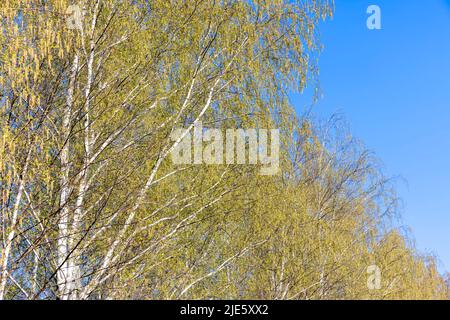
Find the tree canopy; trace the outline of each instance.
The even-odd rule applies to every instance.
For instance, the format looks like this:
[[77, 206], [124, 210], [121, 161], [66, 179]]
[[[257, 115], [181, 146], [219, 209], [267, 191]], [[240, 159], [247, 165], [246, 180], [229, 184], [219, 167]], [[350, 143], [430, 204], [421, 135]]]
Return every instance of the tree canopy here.
[[[296, 1], [278, 0], [233, 1], [119, 0], [70, 1], [66, 0], [3, 0], [0, 9], [0, 225], [0, 299], [210, 299], [446, 299], [446, 283], [437, 271], [435, 259], [418, 253], [405, 234], [389, 226], [390, 218], [396, 214], [396, 195], [371, 154], [346, 131], [341, 121], [334, 119], [322, 124], [310, 117], [296, 114], [289, 100], [289, 92], [302, 90], [316, 80], [319, 49], [318, 22], [333, 15], [333, 1], [321, 0]], [[280, 129], [280, 172], [275, 175], [259, 175], [259, 165], [230, 163], [221, 165], [174, 164], [169, 156], [179, 142], [170, 138], [173, 131], [183, 127], [186, 135], [198, 123], [224, 131], [231, 128]], [[381, 269], [381, 287], [373, 291], [367, 287], [368, 267], [374, 265]]]

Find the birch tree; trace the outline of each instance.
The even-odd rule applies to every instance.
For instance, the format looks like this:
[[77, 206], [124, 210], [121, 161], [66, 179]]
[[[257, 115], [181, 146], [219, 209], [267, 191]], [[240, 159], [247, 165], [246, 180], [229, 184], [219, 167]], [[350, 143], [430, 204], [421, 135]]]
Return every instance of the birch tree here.
[[[385, 207], [377, 201], [388, 195], [382, 187], [385, 182], [372, 167], [368, 155], [349, 141], [336, 138], [341, 150], [322, 137], [323, 128], [313, 132], [307, 121], [299, 121], [288, 99], [289, 91], [302, 91], [317, 75], [316, 62], [320, 48], [317, 24], [332, 14], [332, 3], [325, 0], [295, 1], [264, 0], [252, 1], [120, 1], [116, 0], [70, 1], [4, 0], [0, 8], [1, 31], [0, 36], [0, 168], [1, 212], [0, 299], [96, 299], [267, 298], [281, 299], [367, 297], [358, 278], [366, 259], [378, 257], [364, 240], [369, 233], [382, 233], [375, 215]], [[199, 123], [222, 130], [230, 128], [281, 128], [282, 170], [278, 176], [260, 177], [258, 166], [232, 164], [209, 166], [192, 163], [177, 165], [170, 160], [171, 153]], [[406, 293], [426, 285], [436, 297], [442, 294], [439, 275], [434, 274], [422, 282], [406, 287]], [[421, 274], [433, 270], [421, 259], [415, 259]], [[177, 140], [172, 139], [173, 133], [181, 127], [183, 131]], [[373, 240], [370, 244], [384, 250], [380, 242]]]

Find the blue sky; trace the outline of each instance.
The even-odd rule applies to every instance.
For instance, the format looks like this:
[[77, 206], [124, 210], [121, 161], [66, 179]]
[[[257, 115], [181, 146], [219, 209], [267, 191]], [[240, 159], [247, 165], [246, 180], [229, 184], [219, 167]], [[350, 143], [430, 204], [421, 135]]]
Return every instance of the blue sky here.
[[[334, 18], [321, 25], [321, 37], [324, 48], [319, 61], [322, 97], [315, 107], [314, 112], [324, 118], [338, 112], [343, 115], [350, 125], [351, 132], [382, 160], [385, 173], [389, 176], [400, 176], [396, 183], [398, 194], [403, 201], [402, 223], [410, 228], [419, 249], [423, 252], [434, 253], [439, 256], [441, 271], [450, 271], [450, 46], [450, 0], [409, 0], [336, 0], [336, 9]], [[374, 3], [381, 8], [382, 30], [369, 30], [366, 26], [366, 8]], [[312, 102], [309, 94], [299, 95], [292, 95], [292, 101], [299, 112]]]

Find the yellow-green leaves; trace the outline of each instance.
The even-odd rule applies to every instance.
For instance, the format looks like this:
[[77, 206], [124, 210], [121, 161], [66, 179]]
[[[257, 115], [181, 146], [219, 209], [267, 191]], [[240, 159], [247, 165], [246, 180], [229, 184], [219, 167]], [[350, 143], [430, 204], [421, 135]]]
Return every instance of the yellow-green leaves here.
[[[383, 214], [391, 212], [389, 205], [394, 199], [370, 156], [338, 126], [320, 127], [313, 119], [299, 119], [289, 102], [288, 92], [303, 89], [317, 74], [316, 64], [320, 46], [317, 31], [318, 22], [332, 14], [330, 1], [259, 0], [255, 1], [186, 1], [48, 0], [4, 0], [0, 9], [0, 196], [0, 243], [0, 298], [120, 299], [233, 298], [315, 299], [443, 297], [442, 281], [432, 261], [418, 257], [399, 234], [385, 232]], [[176, 165], [170, 160], [171, 133], [180, 128], [188, 128], [199, 122], [221, 130], [241, 128], [280, 129], [280, 175], [260, 177], [258, 166], [245, 164], [203, 165]], [[368, 265], [379, 265], [385, 286], [378, 292], [368, 291], [365, 276]], [[76, 29], [67, 26], [68, 5], [78, 6], [82, 18]], [[3, 275], [13, 275], [15, 282]]]

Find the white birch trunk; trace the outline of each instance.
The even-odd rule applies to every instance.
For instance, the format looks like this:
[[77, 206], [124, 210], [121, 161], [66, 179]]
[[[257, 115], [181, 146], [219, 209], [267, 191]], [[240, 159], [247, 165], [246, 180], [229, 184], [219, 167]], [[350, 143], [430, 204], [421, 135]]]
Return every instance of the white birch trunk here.
[[69, 138], [71, 127], [71, 121], [74, 93], [75, 80], [78, 69], [79, 59], [78, 55], [75, 55], [71, 70], [68, 93], [67, 94], [67, 102], [66, 109], [64, 110], [62, 131], [64, 135], [64, 145], [61, 151], [60, 159], [61, 163], [60, 192], [60, 206], [58, 226], [57, 257], [57, 274], [58, 294], [60, 299], [64, 300], [68, 299], [69, 289], [68, 291], [69, 272], [68, 259], [69, 251], [68, 242], [69, 210], [68, 203], [70, 192], [69, 180], [70, 162], [70, 147]]

